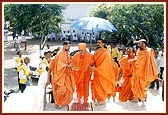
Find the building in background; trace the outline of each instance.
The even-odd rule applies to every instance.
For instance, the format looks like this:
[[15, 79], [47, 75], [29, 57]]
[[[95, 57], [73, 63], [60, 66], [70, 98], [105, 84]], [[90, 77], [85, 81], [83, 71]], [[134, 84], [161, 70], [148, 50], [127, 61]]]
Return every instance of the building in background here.
[[63, 14], [64, 15], [64, 19], [65, 21], [60, 24], [60, 25], [62, 29], [62, 30], [67, 32], [69, 29], [71, 33], [73, 30], [75, 30], [75, 31], [79, 37], [81, 34], [81, 32], [82, 30], [72, 29], [71, 30], [70, 25], [74, 23], [76, 21], [83, 17], [87, 17], [88, 15], [88, 13], [89, 9], [90, 9], [98, 4], [92, 4], [80, 3], [82, 4], [77, 3], [75, 4], [68, 4], [68, 7]]

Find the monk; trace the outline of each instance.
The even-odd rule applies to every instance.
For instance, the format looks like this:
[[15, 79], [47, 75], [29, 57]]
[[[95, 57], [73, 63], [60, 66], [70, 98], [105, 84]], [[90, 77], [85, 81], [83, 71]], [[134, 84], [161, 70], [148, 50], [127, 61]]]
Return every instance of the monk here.
[[95, 66], [91, 68], [94, 72], [94, 79], [92, 81], [92, 93], [94, 94], [92, 98], [96, 105], [104, 104], [106, 99], [107, 99], [110, 94], [112, 94], [112, 92], [116, 84], [115, 79], [115, 75], [114, 70], [112, 66], [112, 57], [110, 53], [107, 49], [104, 48], [104, 40], [102, 39], [98, 39], [97, 42], [97, 46], [98, 50], [95, 52], [93, 57], [94, 57]]
[[50, 82], [50, 77], [52, 73], [52, 88], [53, 96], [56, 108], [61, 108], [62, 106], [66, 106], [71, 102], [73, 98], [74, 86], [75, 86], [74, 77], [72, 76], [72, 72], [71, 67], [72, 67], [70, 58], [69, 51], [71, 44], [69, 41], [64, 41], [62, 50], [59, 51], [53, 60], [51, 60], [51, 61], [48, 73], [48, 79], [46, 84], [47, 86]]
[[133, 69], [129, 61], [135, 58], [135, 53], [133, 49], [134, 48], [128, 48], [127, 52], [128, 54], [128, 55], [124, 57], [119, 61], [120, 67], [120, 73], [122, 76], [122, 80], [120, 81], [123, 81], [122, 86], [122, 91], [119, 92], [119, 101], [122, 102], [127, 102], [127, 100], [133, 100], [134, 98], [134, 96], [131, 87], [132, 89], [132, 79]]
[[139, 98], [142, 102], [142, 107], [143, 105], [144, 107], [147, 94], [147, 88], [150, 83], [156, 79], [158, 74], [157, 67], [155, 61], [154, 54], [154, 50], [151, 48], [147, 47], [147, 43], [145, 39], [142, 39], [138, 41], [138, 44], [139, 48], [137, 52], [137, 59], [135, 63], [135, 67], [133, 75], [133, 79], [132, 90], [135, 97]]
[[93, 55], [89, 52], [86, 50], [86, 43], [79, 43], [78, 46], [79, 50], [74, 56], [72, 59], [73, 71], [75, 82], [77, 94], [78, 101], [80, 102], [80, 100], [83, 96], [84, 98], [84, 104], [86, 104], [88, 100], [89, 92], [89, 83], [91, 79], [91, 75], [92, 73], [90, 69], [90, 68], [93, 64], [94, 63], [93, 60]]
[[[119, 82], [119, 78], [120, 80], [119, 75], [119, 68], [118, 64], [115, 60], [115, 58], [113, 58], [112, 61], [112, 70], [114, 70], [114, 75], [116, 76], [114, 76], [116, 84], [117, 85], [115, 85], [116, 87]], [[116, 92], [113, 86], [112, 88], [112, 92], [109, 96], [108, 94], [108, 99], [109, 101], [112, 96], [113, 98], [113, 102], [115, 102]]]

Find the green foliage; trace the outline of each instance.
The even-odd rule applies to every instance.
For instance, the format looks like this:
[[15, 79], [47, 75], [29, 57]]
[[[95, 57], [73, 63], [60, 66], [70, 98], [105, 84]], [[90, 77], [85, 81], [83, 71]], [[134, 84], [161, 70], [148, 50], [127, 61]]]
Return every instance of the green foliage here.
[[150, 45], [156, 47], [161, 47], [159, 46], [163, 45], [163, 40], [160, 39], [164, 32], [164, 5], [162, 4], [118, 4], [114, 5], [110, 4], [112, 5], [102, 5], [96, 6], [94, 10], [90, 11], [89, 15], [94, 16], [101, 17], [107, 19], [118, 29], [118, 33], [121, 33], [122, 37], [126, 37], [129, 39], [144, 38], [148, 40]]
[[51, 32], [54, 31], [55, 33], [59, 33], [61, 31], [59, 27], [59, 24], [62, 20], [63, 19], [62, 12], [66, 9], [67, 5], [61, 4], [62, 5], [56, 4], [6, 4], [4, 7], [4, 16], [5, 20], [10, 21], [12, 27], [16, 30], [20, 32], [21, 32], [22, 28], [24, 30], [31, 30], [34, 34], [41, 35], [46, 35]]

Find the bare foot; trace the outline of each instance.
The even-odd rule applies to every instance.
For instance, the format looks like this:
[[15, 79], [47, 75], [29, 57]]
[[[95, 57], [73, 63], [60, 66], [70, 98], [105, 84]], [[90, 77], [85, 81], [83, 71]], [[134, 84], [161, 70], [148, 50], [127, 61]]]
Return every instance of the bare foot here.
[[98, 106], [98, 102], [94, 102], [95, 106]]
[[145, 102], [143, 100], [142, 102], [142, 106], [145, 106]]
[[105, 102], [96, 102], [95, 105], [96, 106], [105, 104]]
[[55, 107], [58, 109], [62, 108], [61, 107], [61, 105], [56, 105]]
[[131, 100], [128, 101], [135, 103], [138, 103], [138, 99], [133, 99]]
[[115, 97], [113, 97], [113, 102], [115, 102]]

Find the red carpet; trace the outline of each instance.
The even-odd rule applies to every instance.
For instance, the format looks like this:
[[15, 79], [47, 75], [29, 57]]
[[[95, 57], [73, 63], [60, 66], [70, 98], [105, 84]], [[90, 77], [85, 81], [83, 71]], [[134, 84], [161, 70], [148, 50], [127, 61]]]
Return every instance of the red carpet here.
[[83, 104], [79, 103], [74, 103], [70, 106], [68, 106], [67, 111], [93, 111], [92, 103]]

